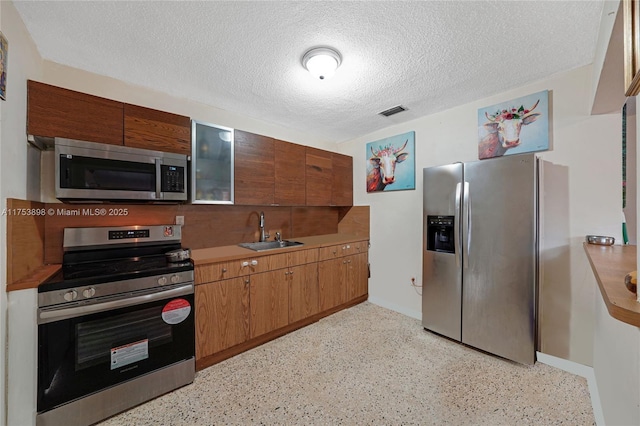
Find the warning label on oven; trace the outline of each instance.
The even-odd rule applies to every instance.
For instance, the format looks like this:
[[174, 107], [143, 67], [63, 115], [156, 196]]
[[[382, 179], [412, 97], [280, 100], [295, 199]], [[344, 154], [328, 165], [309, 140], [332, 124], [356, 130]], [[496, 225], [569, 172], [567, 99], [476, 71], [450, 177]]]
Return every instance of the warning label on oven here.
[[189, 315], [191, 311], [191, 305], [187, 300], [179, 298], [181, 299], [175, 299], [167, 303], [164, 307], [162, 311], [162, 317], [165, 322], [172, 325], [180, 323], [186, 319]]
[[111, 349], [111, 370], [113, 370], [148, 358], [148, 339], [138, 341], [117, 347]]

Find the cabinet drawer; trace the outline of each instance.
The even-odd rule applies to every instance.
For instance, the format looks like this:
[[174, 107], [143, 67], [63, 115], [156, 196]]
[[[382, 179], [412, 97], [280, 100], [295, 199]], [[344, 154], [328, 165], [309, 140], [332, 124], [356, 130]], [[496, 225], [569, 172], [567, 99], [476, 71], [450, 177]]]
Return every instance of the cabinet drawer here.
[[307, 250], [302, 250], [294, 251], [287, 253], [288, 259], [288, 266], [292, 267], [295, 266], [311, 263], [314, 263], [318, 261], [318, 249], [311, 249]]
[[364, 253], [368, 252], [369, 241], [360, 241], [358, 242], [352, 243], [353, 251], [352, 249], [352, 254]]
[[250, 272], [247, 268], [242, 266], [242, 261], [238, 260], [221, 262], [211, 264], [196, 266], [195, 271], [195, 285], [209, 282], [238, 277], [242, 275], [246, 275]]
[[368, 241], [359, 241], [357, 242], [353, 242], [336, 245], [320, 248], [319, 260], [322, 261], [337, 258], [354, 254], [366, 252], [368, 249]]

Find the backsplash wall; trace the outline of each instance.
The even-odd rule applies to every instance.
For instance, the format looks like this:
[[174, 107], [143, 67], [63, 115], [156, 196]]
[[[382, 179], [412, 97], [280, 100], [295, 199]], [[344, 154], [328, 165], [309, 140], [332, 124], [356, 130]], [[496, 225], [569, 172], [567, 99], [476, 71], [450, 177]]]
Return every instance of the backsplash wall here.
[[[270, 234], [270, 239], [275, 238], [275, 232], [280, 232], [283, 239], [336, 233], [340, 232], [369, 236], [369, 206], [343, 207], [292, 207], [268, 206], [202, 205], [139, 205], [46, 203], [45, 207], [50, 214], [45, 217], [44, 264], [62, 263], [62, 252], [63, 229], [69, 227], [148, 225], [175, 224], [176, 216], [184, 216], [183, 234], [182, 238], [183, 246], [193, 249], [231, 245], [246, 242], [257, 241], [259, 236], [259, 213], [263, 210], [265, 217], [265, 231]], [[100, 214], [100, 209], [106, 209], [106, 214]]]

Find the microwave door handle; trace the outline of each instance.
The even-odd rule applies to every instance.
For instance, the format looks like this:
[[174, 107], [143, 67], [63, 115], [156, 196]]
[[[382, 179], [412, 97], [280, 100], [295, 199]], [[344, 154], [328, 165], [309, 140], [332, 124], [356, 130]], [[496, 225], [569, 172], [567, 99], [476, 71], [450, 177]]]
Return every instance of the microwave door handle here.
[[162, 197], [161, 186], [162, 181], [161, 168], [162, 161], [159, 157], [155, 159], [156, 173], [156, 182], [155, 189], [156, 187], [155, 197], [156, 199], [160, 199], [164, 197]]

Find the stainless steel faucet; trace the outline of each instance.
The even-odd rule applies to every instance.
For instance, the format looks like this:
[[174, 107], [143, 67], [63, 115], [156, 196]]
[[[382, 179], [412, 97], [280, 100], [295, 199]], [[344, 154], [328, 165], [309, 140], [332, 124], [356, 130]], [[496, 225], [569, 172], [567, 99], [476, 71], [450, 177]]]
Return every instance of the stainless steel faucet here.
[[260, 233], [259, 242], [265, 242], [269, 238], [269, 234], [267, 234], [266, 235], [264, 226], [265, 224], [264, 212], [262, 210], [259, 215], [259, 225]]

